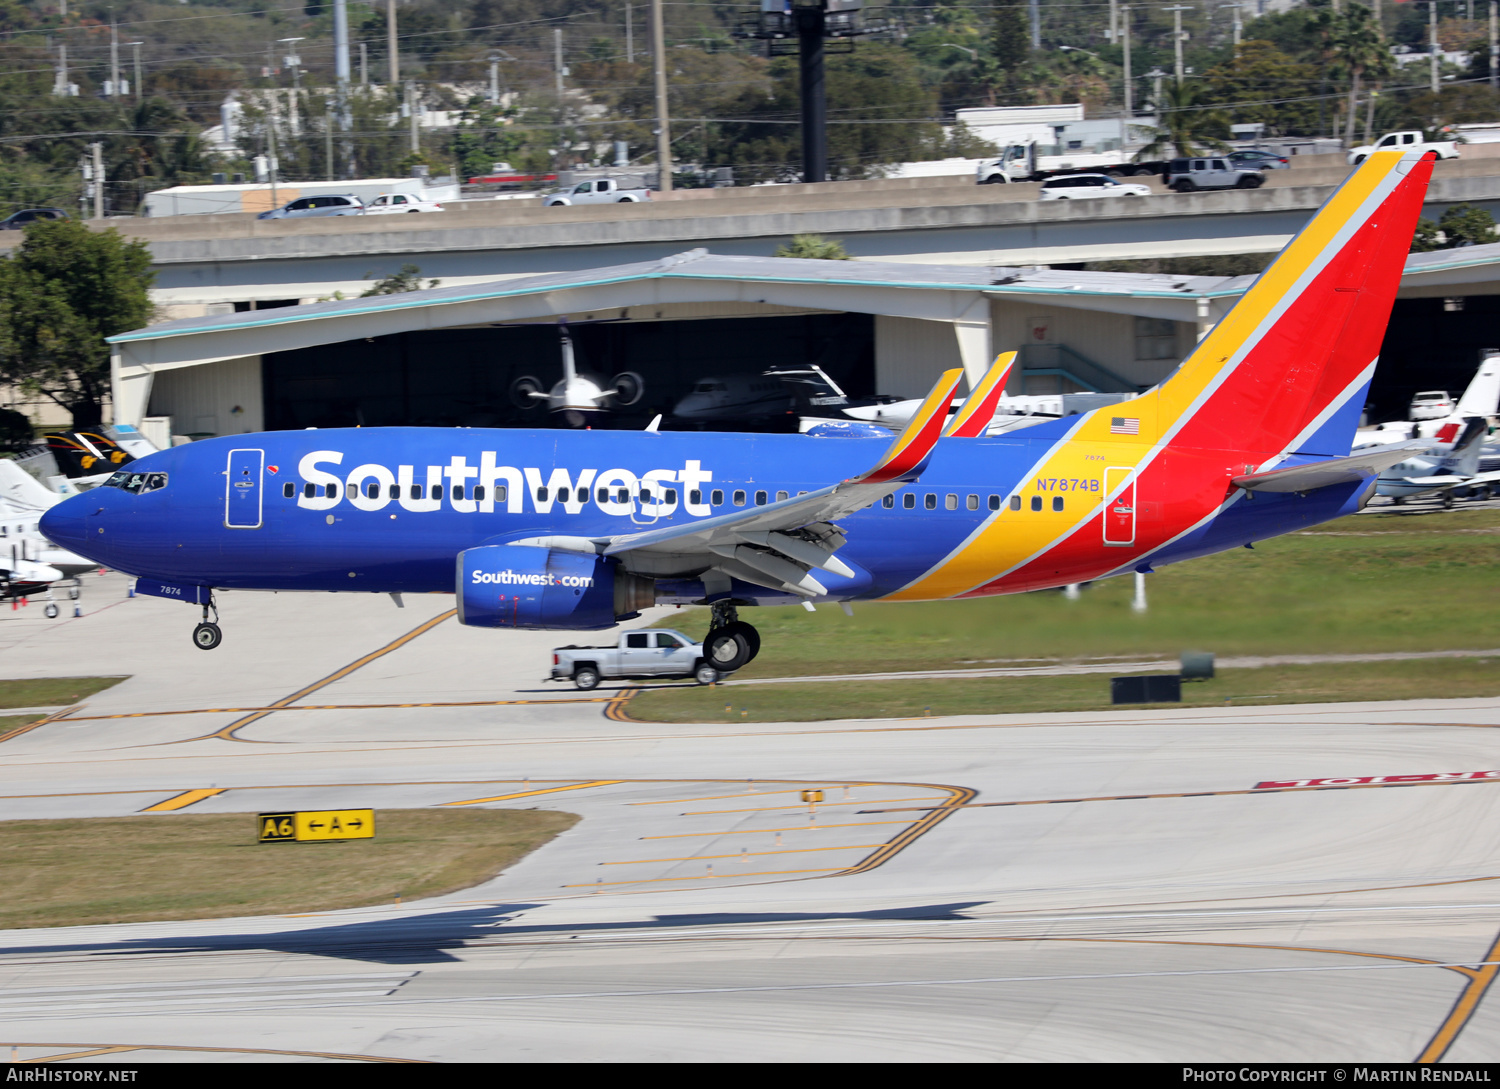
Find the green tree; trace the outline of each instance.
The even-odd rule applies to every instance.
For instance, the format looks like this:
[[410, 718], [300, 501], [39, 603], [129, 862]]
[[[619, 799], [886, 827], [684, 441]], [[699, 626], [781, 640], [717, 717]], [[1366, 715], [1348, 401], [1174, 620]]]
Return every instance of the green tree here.
[[826, 239], [816, 234], [801, 234], [793, 237], [790, 243], [780, 246], [774, 253], [775, 257], [828, 260], [848, 260], [852, 259], [840, 242]]
[[1141, 161], [1171, 156], [1190, 157], [1204, 154], [1204, 148], [1221, 151], [1230, 149], [1221, 137], [1227, 134], [1227, 122], [1223, 113], [1212, 108], [1203, 85], [1193, 82], [1167, 84], [1158, 112], [1161, 126], [1156, 132], [1153, 140], [1136, 154], [1136, 160]]
[[[381, 279], [358, 297], [367, 297], [403, 293], [423, 290], [420, 267], [413, 264], [404, 264], [399, 271]], [[436, 288], [441, 282], [436, 279], [431, 279], [426, 286], [427, 289]]]
[[1419, 220], [1410, 252], [1429, 252], [1437, 250], [1492, 243], [1496, 241], [1496, 222], [1488, 211], [1464, 203], [1448, 208], [1436, 224], [1425, 218]]
[[1345, 132], [1345, 146], [1353, 146], [1357, 101], [1361, 78], [1367, 74], [1376, 80], [1387, 78], [1394, 70], [1394, 64], [1380, 27], [1366, 6], [1351, 3], [1344, 11], [1330, 17], [1327, 30], [1330, 50], [1335, 63], [1350, 79]]
[[22, 245], [11, 255], [0, 259], [0, 381], [54, 401], [72, 413], [74, 428], [98, 427], [109, 388], [109, 348], [104, 338], [146, 325], [153, 314], [148, 292], [155, 275], [146, 243], [124, 239], [115, 229], [93, 232], [80, 221], [71, 220], [40, 221], [27, 227]]
[[1203, 72], [1203, 84], [1205, 101], [1233, 108], [1235, 121], [1263, 123], [1269, 134], [1305, 135], [1317, 132], [1317, 106], [1313, 99], [1319, 92], [1319, 74], [1315, 65], [1294, 60], [1269, 40], [1246, 39], [1230, 59]]

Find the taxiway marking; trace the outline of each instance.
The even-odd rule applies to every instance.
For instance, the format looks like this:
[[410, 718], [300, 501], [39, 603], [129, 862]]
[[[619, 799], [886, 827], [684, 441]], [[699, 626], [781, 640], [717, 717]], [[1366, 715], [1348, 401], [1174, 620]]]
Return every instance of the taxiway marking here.
[[490, 797], [440, 803], [441, 806], [463, 806], [523, 798], [540, 795], [617, 784], [623, 780], [596, 780], [553, 787], [536, 789]]
[[912, 822], [905, 820], [896, 821], [858, 822], [835, 824], [801, 825], [776, 828], [767, 828], [743, 830], [700, 832], [657, 836], [643, 836], [641, 840], [654, 840], [752, 834], [764, 834], [776, 832], [791, 832], [840, 828], [896, 824], [905, 825]]
[[[884, 844], [854, 844], [848, 845], [793, 849], [773, 851], [741, 852], [717, 855], [620, 861], [616, 862], [600, 862], [600, 866], [643, 865], [672, 862], [709, 861], [715, 859], [751, 857], [797, 853], [807, 853], [848, 850], [865, 850], [882, 846]], [[722, 835], [733, 835], [737, 833], [727, 832]]]
[[250, 742], [236, 736], [237, 731], [347, 676], [368, 664], [402, 647], [456, 614], [458, 610], [452, 609], [432, 618], [382, 647], [365, 655], [323, 678], [272, 704], [270, 708], [253, 713], [209, 734], [168, 743], [177, 744], [200, 740], [219, 739], [249, 743], [270, 743], [266, 742]]
[[[1297, 792], [1454, 785], [1500, 782], [1500, 779], [1469, 779], [1465, 780], [1433, 780], [1418, 782], [1349, 784], [1299, 787], [1261, 788], [1137, 794], [1009, 801], [967, 804], [963, 808], [1006, 807], [1059, 804], [1074, 804], [1088, 802], [1118, 800], [1146, 800], [1224, 796], [1250, 796]], [[910, 807], [901, 809], [860, 810], [860, 813], [876, 814], [915, 811], [926, 807]]]
[[1458, 997], [1449, 1013], [1415, 1062], [1421, 1064], [1435, 1063], [1440, 1061], [1468, 1023], [1500, 970], [1500, 964], [1495, 960], [1500, 954], [1500, 934], [1486, 954], [1483, 962], [1473, 967], [1456, 967], [1455, 969], [1471, 977], [1469, 983]]
[[187, 807], [205, 799], [224, 793], [227, 788], [205, 788], [185, 791], [163, 801], [145, 808], [140, 811], [144, 813], [176, 811]]

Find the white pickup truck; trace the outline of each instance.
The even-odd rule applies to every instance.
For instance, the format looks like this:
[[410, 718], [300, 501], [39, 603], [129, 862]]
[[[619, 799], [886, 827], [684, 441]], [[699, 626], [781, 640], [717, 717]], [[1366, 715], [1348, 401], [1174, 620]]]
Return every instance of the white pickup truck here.
[[1434, 151], [1439, 159], [1459, 158], [1456, 142], [1452, 141], [1426, 141], [1422, 132], [1414, 130], [1388, 133], [1384, 135], [1372, 145], [1365, 145], [1353, 148], [1348, 154], [1347, 161], [1350, 165], [1360, 165], [1368, 155], [1377, 150], [1406, 150]]
[[612, 203], [632, 203], [650, 201], [650, 191], [639, 184], [637, 179], [604, 178], [580, 182], [570, 190], [550, 194], [545, 198], [544, 207]]
[[703, 686], [719, 680], [720, 673], [705, 661], [704, 648], [679, 632], [667, 629], [650, 629], [621, 633], [617, 646], [580, 647], [571, 645], [554, 649], [550, 680], [572, 680], [578, 689], [592, 690], [604, 679], [628, 679], [690, 677]]

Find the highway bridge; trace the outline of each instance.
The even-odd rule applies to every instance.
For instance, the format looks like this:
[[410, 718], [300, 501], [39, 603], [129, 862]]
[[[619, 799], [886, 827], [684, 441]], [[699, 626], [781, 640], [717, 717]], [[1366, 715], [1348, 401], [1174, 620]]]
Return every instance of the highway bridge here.
[[[977, 266], [1053, 265], [1090, 261], [1276, 252], [1348, 174], [1333, 156], [1317, 156], [1318, 163], [1269, 173], [1265, 188], [1087, 201], [1039, 201], [1037, 184], [980, 186], [950, 177], [678, 192], [648, 204], [545, 208], [532, 201], [466, 201], [438, 214], [264, 222], [241, 214], [105, 222], [149, 243], [156, 260], [158, 300], [172, 317], [217, 312], [228, 306], [293, 301], [360, 292], [372, 281], [411, 263], [448, 286], [551, 272], [567, 272], [658, 259], [698, 246], [725, 255], [768, 255], [794, 234], [815, 233], [841, 241], [856, 259]], [[1478, 158], [1438, 163], [1426, 213], [1435, 219], [1450, 205], [1467, 201], [1500, 212], [1500, 158]], [[20, 241], [13, 235], [0, 241], [0, 251]]]

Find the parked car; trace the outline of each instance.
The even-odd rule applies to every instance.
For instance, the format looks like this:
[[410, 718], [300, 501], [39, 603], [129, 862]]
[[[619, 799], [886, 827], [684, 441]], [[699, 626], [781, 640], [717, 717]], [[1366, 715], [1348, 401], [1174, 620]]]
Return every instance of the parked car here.
[[257, 219], [313, 218], [320, 217], [362, 215], [365, 211], [364, 204], [359, 197], [351, 195], [327, 195], [301, 198], [290, 202], [281, 208], [259, 213]]
[[596, 688], [602, 678], [614, 678], [690, 677], [705, 686], [719, 680], [720, 673], [705, 660], [704, 647], [679, 632], [667, 629], [651, 629], [620, 633], [617, 646], [571, 646], [554, 649], [551, 680], [572, 680], [577, 688], [587, 690]]
[[1409, 420], [1416, 421], [1441, 419], [1455, 412], [1455, 401], [1449, 392], [1444, 390], [1417, 392], [1409, 405]]
[[393, 194], [382, 194], [366, 205], [364, 211], [366, 215], [409, 213], [442, 212], [444, 207], [440, 202], [424, 200], [412, 194], [397, 193]]
[[1149, 186], [1138, 183], [1123, 183], [1103, 174], [1076, 174], [1050, 178], [1043, 183], [1039, 195], [1041, 200], [1083, 199], [1127, 196], [1132, 197], [1149, 195], [1152, 191]]
[[1290, 169], [1290, 158], [1267, 151], [1253, 148], [1237, 150], [1229, 154], [1227, 158], [1233, 164], [1239, 167], [1256, 170], [1281, 169]]
[[650, 200], [650, 191], [642, 186], [637, 179], [604, 178], [581, 182], [568, 191], [553, 193], [545, 198], [544, 205], [548, 207], [589, 204], [645, 202]]
[[1385, 134], [1372, 145], [1364, 145], [1353, 148], [1348, 153], [1347, 160], [1350, 165], [1360, 165], [1370, 153], [1377, 150], [1433, 151], [1439, 159], [1459, 158], [1455, 141], [1427, 141], [1421, 131], [1409, 130]]
[[1227, 156], [1214, 157], [1173, 159], [1168, 163], [1167, 186], [1178, 192], [1233, 188], [1250, 189], [1263, 185], [1264, 177], [1260, 171], [1232, 165]]
[[68, 218], [67, 212], [61, 209], [53, 208], [35, 208], [19, 211], [0, 221], [0, 230], [20, 230], [30, 223], [45, 220], [55, 220]]

